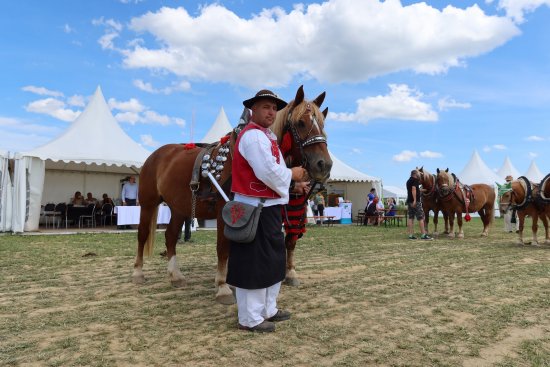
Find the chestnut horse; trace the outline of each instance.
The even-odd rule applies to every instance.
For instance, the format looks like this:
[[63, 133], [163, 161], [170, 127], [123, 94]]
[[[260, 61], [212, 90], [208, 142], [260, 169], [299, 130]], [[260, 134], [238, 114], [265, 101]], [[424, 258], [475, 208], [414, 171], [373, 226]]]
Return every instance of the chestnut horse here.
[[466, 220], [469, 220], [469, 213], [478, 212], [483, 223], [484, 227], [481, 236], [487, 236], [489, 228], [493, 220], [496, 195], [493, 187], [486, 184], [474, 184], [470, 186], [462, 184], [454, 174], [449, 174], [448, 168], [444, 171], [437, 168], [437, 175], [436, 180], [440, 209], [449, 215], [449, 237], [454, 239], [454, 217], [456, 212], [458, 227], [458, 238], [464, 238], [462, 226], [462, 213], [466, 213]]
[[[429, 217], [430, 219], [429, 213], [431, 209], [434, 213], [434, 228], [433, 235], [437, 237], [438, 233], [437, 228], [440, 208], [439, 207], [439, 200], [436, 189], [436, 176], [430, 173], [422, 167], [417, 169], [420, 175], [420, 182], [422, 186], [422, 203], [425, 219], [425, 228], [428, 233]], [[443, 216], [445, 224], [445, 233], [449, 234], [449, 222], [447, 213], [443, 212]]]
[[[538, 247], [537, 231], [538, 233], [538, 217], [542, 220], [545, 230], [545, 243], [550, 244], [548, 221], [545, 211], [550, 205], [543, 203], [539, 198], [540, 193], [539, 186], [531, 183], [526, 177], [522, 176], [511, 182], [511, 189], [503, 193], [500, 199], [499, 209], [503, 214], [509, 210], [516, 209], [519, 221], [518, 244], [522, 245], [526, 244], [523, 238], [523, 232], [526, 215], [532, 217], [532, 229], [533, 239], [532, 244]], [[544, 194], [540, 197], [544, 198]]]
[[[217, 219], [217, 253], [218, 261], [215, 282], [217, 289], [216, 300], [223, 304], [231, 304], [235, 302], [232, 292], [226, 281], [229, 241], [223, 236], [224, 226], [221, 214], [225, 201], [206, 176], [208, 170], [217, 179], [224, 192], [230, 193], [231, 183], [231, 158], [237, 136], [245, 124], [241, 124], [217, 143], [206, 147], [197, 147], [193, 144], [171, 144], [163, 146], [152, 153], [143, 165], [140, 175], [139, 197], [141, 207], [140, 222], [138, 228], [138, 245], [132, 278], [135, 283], [143, 283], [145, 279], [143, 271], [143, 254], [151, 255], [154, 244], [158, 211], [158, 207], [163, 201], [171, 209], [171, 218], [165, 233], [166, 254], [169, 259], [167, 269], [172, 284], [177, 287], [184, 286], [185, 280], [179, 268], [176, 257], [176, 242], [184, 221], [194, 218], [205, 219]], [[299, 87], [294, 100], [278, 113], [272, 128], [281, 141], [283, 134], [288, 134], [295, 154], [300, 154], [296, 159], [306, 169], [311, 180], [324, 183], [328, 179], [332, 165], [326, 143], [326, 136], [324, 132], [324, 119], [327, 113], [319, 110], [325, 96], [324, 92], [311, 102], [305, 100], [303, 87]], [[287, 259], [293, 259], [294, 245], [287, 243]], [[287, 277], [295, 276], [293, 261], [290, 267], [287, 263]]]
[[544, 208], [545, 214], [548, 220], [550, 220], [550, 174], [547, 174], [541, 181], [539, 185], [539, 199], [544, 206]]

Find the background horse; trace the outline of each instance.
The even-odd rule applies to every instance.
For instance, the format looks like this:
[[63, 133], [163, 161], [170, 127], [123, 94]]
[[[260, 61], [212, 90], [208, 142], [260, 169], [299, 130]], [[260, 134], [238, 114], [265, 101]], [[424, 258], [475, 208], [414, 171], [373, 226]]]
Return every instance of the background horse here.
[[[440, 208], [439, 207], [438, 197], [436, 189], [436, 176], [421, 167], [417, 169], [420, 174], [420, 182], [422, 186], [422, 203], [425, 219], [425, 228], [428, 233], [429, 220], [430, 216], [428, 215], [431, 209], [434, 213], [434, 220], [433, 218], [434, 228], [433, 235], [437, 237], [438, 233], [437, 228]], [[449, 234], [449, 222], [447, 213], [443, 211], [443, 216], [445, 224], [445, 233]]]
[[542, 220], [545, 230], [545, 242], [550, 243], [548, 223], [548, 219], [545, 212], [546, 207], [550, 207], [550, 205], [546, 205], [538, 199], [539, 191], [539, 186], [532, 184], [526, 177], [522, 176], [511, 182], [511, 189], [503, 193], [500, 199], [499, 209], [501, 213], [505, 213], [509, 210], [516, 209], [519, 221], [518, 242], [519, 245], [524, 245], [523, 232], [525, 220], [525, 216], [530, 216], [532, 219], [533, 246], [538, 246], [537, 232], [538, 232], [538, 217]]
[[[226, 281], [229, 242], [223, 235], [224, 225], [221, 214], [225, 201], [207, 178], [203, 177], [202, 172], [209, 171], [215, 176], [223, 190], [229, 195], [231, 186], [231, 155], [237, 136], [244, 125], [240, 125], [218, 143], [208, 146], [171, 144], [163, 146], [152, 153], [143, 165], [140, 175], [139, 197], [141, 207], [140, 222], [138, 228], [138, 245], [132, 278], [135, 283], [143, 283], [145, 279], [143, 271], [143, 254], [151, 255], [154, 244], [158, 210], [158, 206], [163, 202], [171, 208], [171, 218], [165, 233], [166, 254], [169, 259], [167, 269], [172, 284], [177, 287], [184, 286], [185, 280], [177, 265], [176, 253], [176, 242], [184, 221], [194, 218], [205, 219], [217, 219], [217, 253], [218, 261], [215, 282], [217, 288], [216, 301], [225, 304], [234, 304], [234, 297]], [[292, 153], [301, 153], [298, 157], [312, 180], [322, 182], [328, 179], [332, 163], [327, 149], [324, 131], [324, 116], [319, 109], [325, 97], [324, 92], [311, 102], [305, 101], [303, 87], [299, 87], [295, 99], [279, 112], [272, 129], [281, 133], [277, 136], [282, 141], [284, 136], [288, 136], [287, 141], [291, 146]], [[287, 250], [287, 257], [293, 258], [294, 248]]]
[[[483, 184], [463, 185], [455, 176], [448, 173], [448, 169], [444, 171], [437, 168], [437, 176], [436, 181], [439, 199], [439, 206], [441, 210], [449, 215], [449, 238], [455, 237], [454, 230], [454, 217], [456, 212], [458, 226], [459, 228], [458, 235], [459, 239], [464, 237], [462, 226], [462, 213], [470, 213], [477, 212], [479, 214], [484, 226], [482, 236], [487, 236], [489, 228], [494, 216], [494, 208], [496, 196], [493, 187]], [[469, 221], [469, 215], [467, 214], [465, 219]]]

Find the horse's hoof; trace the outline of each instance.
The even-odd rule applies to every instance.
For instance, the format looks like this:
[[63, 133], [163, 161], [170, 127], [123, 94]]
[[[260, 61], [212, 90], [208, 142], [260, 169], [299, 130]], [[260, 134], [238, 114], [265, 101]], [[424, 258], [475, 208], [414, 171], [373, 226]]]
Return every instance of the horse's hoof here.
[[540, 247], [539, 243], [535, 241], [534, 240], [531, 244], [531, 245], [536, 247]]
[[464, 239], [464, 234], [463, 233], [459, 233], [457, 236], [457, 238], [462, 239]]
[[186, 286], [186, 282], [185, 279], [179, 279], [177, 280], [171, 280], [171, 283], [172, 287], [177, 288], [182, 288]]
[[455, 235], [451, 233], [450, 232], [447, 236], [448, 238], [453, 239], [455, 238]]
[[216, 301], [221, 304], [226, 305], [231, 305], [236, 303], [234, 296], [232, 294], [228, 295], [227, 294], [225, 295], [220, 295], [216, 296]]
[[484, 237], [488, 237], [488, 233], [484, 232], [482, 232], [481, 236]]
[[300, 281], [296, 278], [285, 278], [284, 282], [283, 282], [285, 285], [295, 287], [300, 285]]
[[140, 276], [133, 276], [132, 278], [132, 282], [135, 284], [144, 284], [146, 281], [144, 276], [142, 275]]

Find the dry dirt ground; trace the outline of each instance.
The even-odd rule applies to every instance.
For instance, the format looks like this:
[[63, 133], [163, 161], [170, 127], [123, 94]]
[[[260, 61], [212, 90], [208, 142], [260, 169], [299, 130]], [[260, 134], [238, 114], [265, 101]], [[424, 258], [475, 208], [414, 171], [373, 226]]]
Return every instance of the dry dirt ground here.
[[194, 234], [193, 243], [178, 246], [178, 259], [188, 284], [182, 289], [171, 288], [166, 276], [166, 260], [157, 254], [163, 250], [161, 233], [158, 238], [154, 256], [145, 262], [146, 284], [138, 286], [130, 282], [135, 247], [135, 233], [19, 236], [0, 236], [0, 365], [21, 366], [366, 366], [550, 366], [550, 245], [517, 247], [514, 234], [503, 233], [499, 222], [495, 223], [489, 238], [479, 238], [480, 226], [472, 221], [463, 240], [408, 241], [403, 228], [382, 228], [347, 226], [311, 227], [296, 252], [300, 287], [282, 287], [279, 305], [294, 312], [291, 320], [279, 323], [275, 333], [262, 335], [237, 330], [236, 307], [217, 304], [214, 300], [215, 232], [200, 231]]

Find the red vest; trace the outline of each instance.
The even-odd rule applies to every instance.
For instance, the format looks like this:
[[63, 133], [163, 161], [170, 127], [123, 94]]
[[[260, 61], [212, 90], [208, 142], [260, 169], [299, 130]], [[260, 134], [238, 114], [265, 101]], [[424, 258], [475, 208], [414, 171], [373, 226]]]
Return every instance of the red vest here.
[[[250, 121], [240, 133], [237, 139], [233, 153], [232, 168], [232, 184], [231, 191], [246, 196], [272, 199], [275, 198], [280, 198], [280, 195], [275, 192], [256, 177], [253, 170], [246, 159], [241, 155], [238, 148], [241, 138], [246, 131], [256, 129], [263, 131], [266, 129]], [[280, 155], [276, 140], [270, 140], [272, 145], [271, 153], [276, 159], [278, 164], [280, 161]]]

